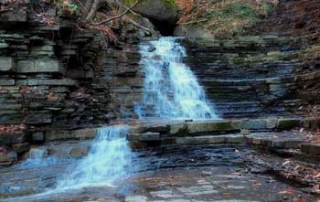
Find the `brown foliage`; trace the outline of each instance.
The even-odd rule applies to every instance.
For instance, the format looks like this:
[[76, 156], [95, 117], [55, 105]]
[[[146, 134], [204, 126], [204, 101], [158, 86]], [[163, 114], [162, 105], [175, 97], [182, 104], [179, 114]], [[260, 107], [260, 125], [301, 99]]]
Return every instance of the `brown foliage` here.
[[3, 135], [9, 135], [18, 133], [22, 131], [25, 127], [23, 124], [18, 124], [20, 125], [0, 125], [0, 134]]
[[180, 20], [179, 18], [178, 23], [181, 23], [189, 21], [191, 17], [191, 13], [194, 8], [194, 0], [176, 0], [176, 3], [179, 9], [180, 13]]

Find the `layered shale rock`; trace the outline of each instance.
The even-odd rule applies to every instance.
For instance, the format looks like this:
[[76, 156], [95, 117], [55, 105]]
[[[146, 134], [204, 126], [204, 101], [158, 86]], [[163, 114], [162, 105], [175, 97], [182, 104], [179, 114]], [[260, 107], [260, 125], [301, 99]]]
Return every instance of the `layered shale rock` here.
[[[119, 33], [119, 42], [112, 45], [107, 42], [100, 32], [93, 30], [80, 30], [76, 29], [73, 16], [64, 12], [59, 12], [49, 5], [40, 17], [35, 15], [35, 10], [27, 11], [26, 7], [16, 10], [2, 12], [0, 18], [0, 131], [0, 147], [6, 148], [9, 152], [13, 149], [17, 155], [21, 149], [13, 148], [13, 144], [41, 143], [45, 141], [44, 132], [52, 129], [69, 130], [77, 128], [97, 127], [125, 114], [126, 108], [125, 99], [129, 103], [133, 102], [132, 98], [126, 94], [133, 94], [131, 85], [139, 85], [142, 81], [141, 77], [133, 78], [131, 83], [130, 78], [135, 77], [139, 67], [139, 57], [137, 45], [141, 37], [150, 37], [151, 33], [126, 24]], [[14, 126], [23, 126], [23, 130], [17, 134], [10, 131], [2, 131], [1, 127]], [[2, 156], [4, 160], [12, 161], [17, 159], [6, 156]], [[41, 21], [41, 16], [51, 21]]]
[[[232, 39], [224, 39], [212, 41], [208, 40], [193, 40], [185, 41], [189, 55], [186, 61], [190, 65], [192, 70], [197, 76], [201, 84], [205, 86], [208, 97], [214, 103], [217, 110], [221, 116], [226, 118], [247, 117], [285, 116], [310, 116], [310, 106], [318, 101], [314, 98], [318, 95], [310, 89], [316, 87], [320, 73], [317, 69], [318, 63], [312, 60], [317, 58], [320, 52], [315, 46], [308, 44], [307, 39], [301, 36], [281, 37], [274, 35], [267, 35], [263, 36], [256, 36], [240, 37]], [[301, 96], [307, 92], [308, 96]]]

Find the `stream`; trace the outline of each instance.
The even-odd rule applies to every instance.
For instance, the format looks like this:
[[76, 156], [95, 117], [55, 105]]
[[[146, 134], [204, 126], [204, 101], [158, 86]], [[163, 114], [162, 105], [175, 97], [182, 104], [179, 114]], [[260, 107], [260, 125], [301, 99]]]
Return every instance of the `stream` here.
[[[76, 140], [71, 143], [82, 154], [75, 157], [64, 155], [62, 151], [69, 147], [68, 141], [56, 142], [56, 147], [61, 148], [60, 155], [52, 155], [47, 147], [51, 143], [32, 150], [26, 160], [13, 166], [0, 168], [0, 201], [56, 201], [115, 201], [138, 202], [148, 201], [159, 202], [165, 201], [169, 202], [188, 201], [192, 202], [213, 201], [237, 202], [246, 201], [312, 201], [316, 199], [311, 195], [301, 192], [298, 188], [280, 181], [272, 176], [264, 173], [253, 173], [246, 158], [250, 155], [259, 155], [243, 145], [225, 145], [180, 146], [176, 145], [135, 149], [130, 148], [127, 138], [130, 128], [127, 124], [98, 128], [95, 140]], [[145, 69], [144, 95], [140, 103], [136, 103], [135, 111], [141, 120], [152, 120], [161, 119], [166, 121], [191, 119], [198, 120], [208, 119], [215, 120], [219, 119], [214, 109], [214, 104], [207, 100], [204, 89], [199, 85], [196, 78], [188, 67], [183, 63], [183, 59], [186, 55], [184, 48], [178, 43], [176, 38], [164, 37], [156, 41], [141, 44], [140, 51], [142, 56], [141, 63]], [[291, 195], [286, 194], [286, 190], [293, 190]]]

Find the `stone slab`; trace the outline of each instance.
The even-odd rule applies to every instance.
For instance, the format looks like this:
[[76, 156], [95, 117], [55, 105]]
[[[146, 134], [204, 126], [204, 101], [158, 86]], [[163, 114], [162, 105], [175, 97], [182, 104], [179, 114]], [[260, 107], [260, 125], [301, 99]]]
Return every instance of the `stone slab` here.
[[54, 130], [46, 131], [45, 134], [45, 140], [48, 141], [56, 140], [71, 139], [92, 139], [95, 137], [97, 129], [92, 128], [92, 129], [71, 130]]
[[20, 112], [15, 111], [11, 111], [11, 114], [10, 111], [6, 110], [0, 110], [0, 124], [5, 124], [3, 125], [10, 124], [21, 124], [21, 123], [23, 120], [23, 115], [20, 109]]
[[50, 124], [52, 121], [52, 115], [48, 114], [43, 114], [40, 113], [36, 114], [31, 114], [26, 117], [24, 121], [24, 124], [31, 125], [35, 125]]
[[57, 60], [51, 59], [38, 59], [34, 60], [22, 60], [17, 62], [17, 67], [16, 72], [19, 73], [59, 73], [63, 74], [65, 73], [65, 69]]
[[9, 44], [1, 42], [0, 45], [0, 49], [7, 49], [9, 46]]
[[250, 144], [259, 146], [266, 147], [281, 149], [293, 149], [300, 148], [300, 146], [303, 142], [303, 140], [298, 136], [292, 133], [286, 132], [265, 132], [261, 133], [254, 133], [245, 136], [245, 141]]
[[139, 140], [142, 141], [156, 141], [161, 139], [160, 136], [160, 134], [156, 132], [146, 132], [148, 133], [144, 133], [140, 135], [139, 136]]
[[280, 118], [282, 119], [274, 118], [268, 118], [264, 119], [253, 119], [231, 120], [211, 120], [205, 121], [183, 122], [177, 123], [167, 124], [168, 129], [169, 127], [168, 133], [171, 135], [183, 136], [195, 134], [207, 134], [221, 132], [235, 132], [239, 131], [243, 129], [248, 130], [252, 130], [256, 131], [263, 130], [273, 130], [271, 129], [286, 130], [291, 129], [301, 125], [300, 123], [303, 121], [298, 118]]
[[28, 79], [28, 85], [31, 86], [36, 86], [40, 85], [49, 86], [76, 86], [78, 85], [77, 81], [76, 81], [72, 79]]
[[11, 86], [15, 85], [15, 80], [13, 79], [0, 79], [0, 86]]
[[301, 147], [301, 151], [304, 153], [315, 156], [316, 155], [320, 155], [320, 145], [310, 144], [302, 144]]
[[43, 142], [44, 140], [44, 136], [43, 132], [36, 132], [32, 134], [32, 140], [36, 142]]
[[89, 152], [92, 142], [92, 140], [80, 140], [82, 141], [76, 140], [72, 140], [68, 139], [70, 140], [63, 140], [59, 141], [59, 140], [49, 143], [47, 148], [48, 152], [48, 153], [51, 157], [51, 155], [56, 156], [60, 158], [82, 158], [86, 156]]
[[176, 142], [177, 144], [186, 145], [194, 145], [213, 144], [220, 144], [224, 143], [233, 144], [238, 144], [242, 142], [243, 140], [243, 135], [239, 134], [234, 134], [232, 135], [226, 135], [208, 136], [184, 137], [180, 137], [176, 138]]
[[13, 71], [15, 67], [13, 58], [11, 57], [0, 57], [0, 72], [4, 72]]
[[21, 110], [22, 108], [22, 104], [3, 104], [5, 105], [0, 105], [0, 110]]

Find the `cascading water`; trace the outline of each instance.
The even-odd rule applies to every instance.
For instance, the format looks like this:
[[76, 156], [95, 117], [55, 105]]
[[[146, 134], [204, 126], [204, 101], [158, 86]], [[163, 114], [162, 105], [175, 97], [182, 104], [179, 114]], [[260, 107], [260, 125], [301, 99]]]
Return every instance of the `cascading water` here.
[[183, 57], [186, 57], [186, 51], [177, 41], [176, 43], [177, 38], [171, 37], [162, 37], [157, 41], [153, 41], [140, 45], [141, 63], [144, 67], [145, 75], [144, 92], [142, 101], [135, 106], [135, 111], [139, 116], [139, 118], [157, 118], [157, 117], [169, 119], [218, 119], [211, 105], [207, 102], [204, 90], [198, 83], [196, 78], [191, 71], [189, 67], [182, 62]]
[[70, 167], [68, 172], [59, 180], [56, 188], [64, 190], [78, 188], [89, 186], [106, 185], [111, 185], [114, 181], [126, 176], [133, 170], [131, 163], [131, 161], [134, 156], [128, 143], [126, 136], [128, 133], [128, 126], [111, 126], [98, 129], [97, 133], [89, 154], [74, 167]]

